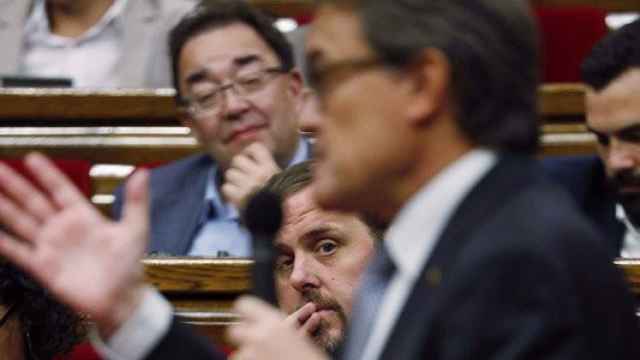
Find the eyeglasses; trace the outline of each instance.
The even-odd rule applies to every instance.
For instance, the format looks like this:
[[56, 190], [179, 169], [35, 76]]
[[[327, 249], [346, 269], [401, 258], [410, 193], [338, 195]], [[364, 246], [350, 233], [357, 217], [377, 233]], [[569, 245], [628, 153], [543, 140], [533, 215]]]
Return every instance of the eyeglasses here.
[[348, 76], [356, 75], [358, 72], [365, 71], [372, 68], [381, 66], [382, 64], [378, 58], [371, 57], [369, 58], [355, 59], [336, 62], [321, 66], [315, 67], [312, 66], [308, 73], [308, 77], [310, 85], [319, 95], [324, 95], [329, 89], [331, 80], [334, 79], [333, 83], [338, 83], [337, 78], [340, 77], [342, 81]]
[[264, 89], [271, 79], [278, 75], [286, 73], [281, 67], [272, 67], [253, 72], [237, 75], [227, 84], [216, 87], [210, 91], [199, 95], [194, 95], [190, 97], [186, 97], [181, 100], [181, 110], [191, 117], [197, 119], [204, 118], [218, 113], [224, 101], [225, 93], [230, 88], [236, 95], [244, 98], [252, 95]]

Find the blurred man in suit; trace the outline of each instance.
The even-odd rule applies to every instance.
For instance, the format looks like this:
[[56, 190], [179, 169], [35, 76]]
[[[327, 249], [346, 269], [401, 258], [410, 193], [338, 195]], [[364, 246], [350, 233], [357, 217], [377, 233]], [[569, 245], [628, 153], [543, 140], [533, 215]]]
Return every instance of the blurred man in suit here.
[[[536, 118], [537, 60], [534, 24], [526, 1], [449, 1], [345, 0], [322, 2], [306, 45], [312, 83], [316, 87], [325, 115], [317, 125], [317, 163], [313, 187], [318, 203], [325, 208], [361, 211], [381, 223], [391, 223], [384, 240], [363, 278], [342, 359], [556, 359], [607, 358], [632, 359], [637, 357], [637, 324], [632, 300], [617, 269], [610, 262], [603, 245], [586, 220], [577, 214], [568, 196], [546, 180], [532, 158], [537, 142]], [[307, 351], [302, 339], [282, 327], [278, 320], [282, 315], [251, 298], [240, 301], [235, 308], [252, 326], [237, 326], [230, 333], [240, 345], [237, 359], [323, 358], [320, 354]], [[277, 339], [267, 335], [282, 330]]]
[[[217, 1], [198, 8], [180, 21], [170, 34], [170, 45], [173, 73], [180, 118], [183, 125], [189, 127], [206, 153], [192, 156], [153, 170], [151, 177], [151, 238], [149, 252], [177, 255], [203, 255], [225, 257], [245, 257], [251, 255], [251, 244], [244, 228], [240, 226], [238, 209], [244, 197], [281, 169], [308, 159], [311, 153], [310, 144], [298, 134], [298, 121], [302, 105], [302, 78], [295, 66], [292, 49], [283, 34], [274, 27], [272, 20], [242, 1]], [[117, 219], [121, 216], [123, 193], [122, 188], [115, 193], [114, 214]]]
[[0, 58], [0, 75], [18, 75], [40, 77], [56, 77], [71, 78], [74, 86], [95, 88], [116, 87], [138, 88], [149, 87], [170, 87], [171, 81], [166, 36], [178, 19], [195, 6], [196, 0], [100, 0], [84, 1], [62, 0], [34, 0], [30, 1], [0, 1], [0, 41], [3, 45], [3, 52]]
[[593, 221], [604, 236], [612, 257], [640, 257], [640, 233], [638, 229], [640, 222], [640, 106], [638, 94], [640, 87], [640, 21], [635, 21], [610, 34], [597, 44], [582, 65], [582, 77], [588, 88], [586, 94], [586, 114], [587, 126], [597, 139], [598, 156], [583, 156], [546, 159], [543, 163], [550, 175], [567, 188], [583, 212]]

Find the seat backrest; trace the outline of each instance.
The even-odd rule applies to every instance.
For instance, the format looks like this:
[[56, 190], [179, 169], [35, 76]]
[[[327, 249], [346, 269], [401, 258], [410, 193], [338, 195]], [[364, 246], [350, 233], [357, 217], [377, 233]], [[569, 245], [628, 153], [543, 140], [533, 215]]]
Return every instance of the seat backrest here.
[[540, 38], [543, 54], [541, 63], [543, 71], [542, 78], [543, 82], [580, 82], [580, 66], [583, 60], [590, 52], [594, 44], [606, 34], [608, 30], [605, 19], [607, 14], [605, 10], [591, 7], [578, 6], [574, 7], [539, 7], [535, 9], [541, 33]]
[[[92, 189], [90, 175], [90, 170], [91, 166], [90, 162], [83, 160], [61, 159], [54, 159], [53, 161], [58, 168], [67, 175], [72, 182], [80, 189], [85, 196], [90, 197], [92, 193]], [[6, 164], [25, 176], [32, 181], [34, 180], [31, 174], [27, 171], [22, 159], [0, 159], [0, 161]]]

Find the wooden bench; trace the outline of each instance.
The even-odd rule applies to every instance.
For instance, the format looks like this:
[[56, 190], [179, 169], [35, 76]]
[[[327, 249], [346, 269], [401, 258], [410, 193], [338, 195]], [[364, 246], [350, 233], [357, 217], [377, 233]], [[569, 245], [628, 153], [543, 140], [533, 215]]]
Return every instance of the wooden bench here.
[[[223, 335], [226, 327], [240, 320], [231, 310], [233, 302], [237, 297], [248, 292], [251, 286], [250, 270], [253, 261], [245, 259], [172, 258], [148, 258], [144, 260], [146, 281], [160, 290], [174, 306], [176, 315], [180, 321], [193, 325], [196, 329], [217, 344], [229, 345]], [[640, 259], [630, 260], [618, 259], [615, 263], [623, 270], [631, 290], [640, 299]]]
[[[96, 90], [90, 91], [74, 89], [0, 89], [0, 126], [23, 127], [131, 127], [138, 126], [155, 127], [178, 127], [173, 89], [143, 90]], [[583, 103], [584, 87], [578, 83], [546, 84], [539, 89], [541, 122], [545, 124], [579, 122], [583, 121], [584, 107]]]
[[[107, 214], [113, 199], [111, 195], [116, 186], [138, 165], [170, 162], [202, 150], [187, 128], [178, 125], [173, 98], [173, 90], [109, 90], [99, 91], [35, 89], [0, 89], [0, 158], [19, 158], [31, 151], [37, 150], [55, 158], [78, 159], [89, 161], [94, 166], [91, 171], [93, 202]], [[540, 88], [540, 109], [542, 116], [542, 156], [594, 153], [595, 138], [587, 132], [582, 122], [584, 109], [583, 101], [584, 89], [581, 84], [549, 84]]]

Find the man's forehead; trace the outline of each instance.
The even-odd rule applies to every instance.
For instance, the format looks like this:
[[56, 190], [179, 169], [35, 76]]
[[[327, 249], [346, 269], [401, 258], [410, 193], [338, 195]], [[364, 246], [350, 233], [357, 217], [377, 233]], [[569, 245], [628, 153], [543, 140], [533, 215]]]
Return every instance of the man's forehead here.
[[372, 55], [372, 51], [366, 40], [359, 16], [355, 12], [343, 7], [338, 7], [334, 5], [322, 5], [318, 10], [316, 16], [310, 28], [307, 38], [306, 54], [310, 62], [316, 63], [337, 61], [343, 59], [360, 58], [367, 57]]
[[265, 40], [250, 26], [240, 23], [236, 23], [206, 31], [188, 40], [182, 51], [182, 62], [187, 64], [188, 72], [183, 76], [187, 78], [195, 72], [206, 71], [214, 74], [232, 71], [251, 64], [260, 63], [275, 65], [279, 64], [277, 55]]

